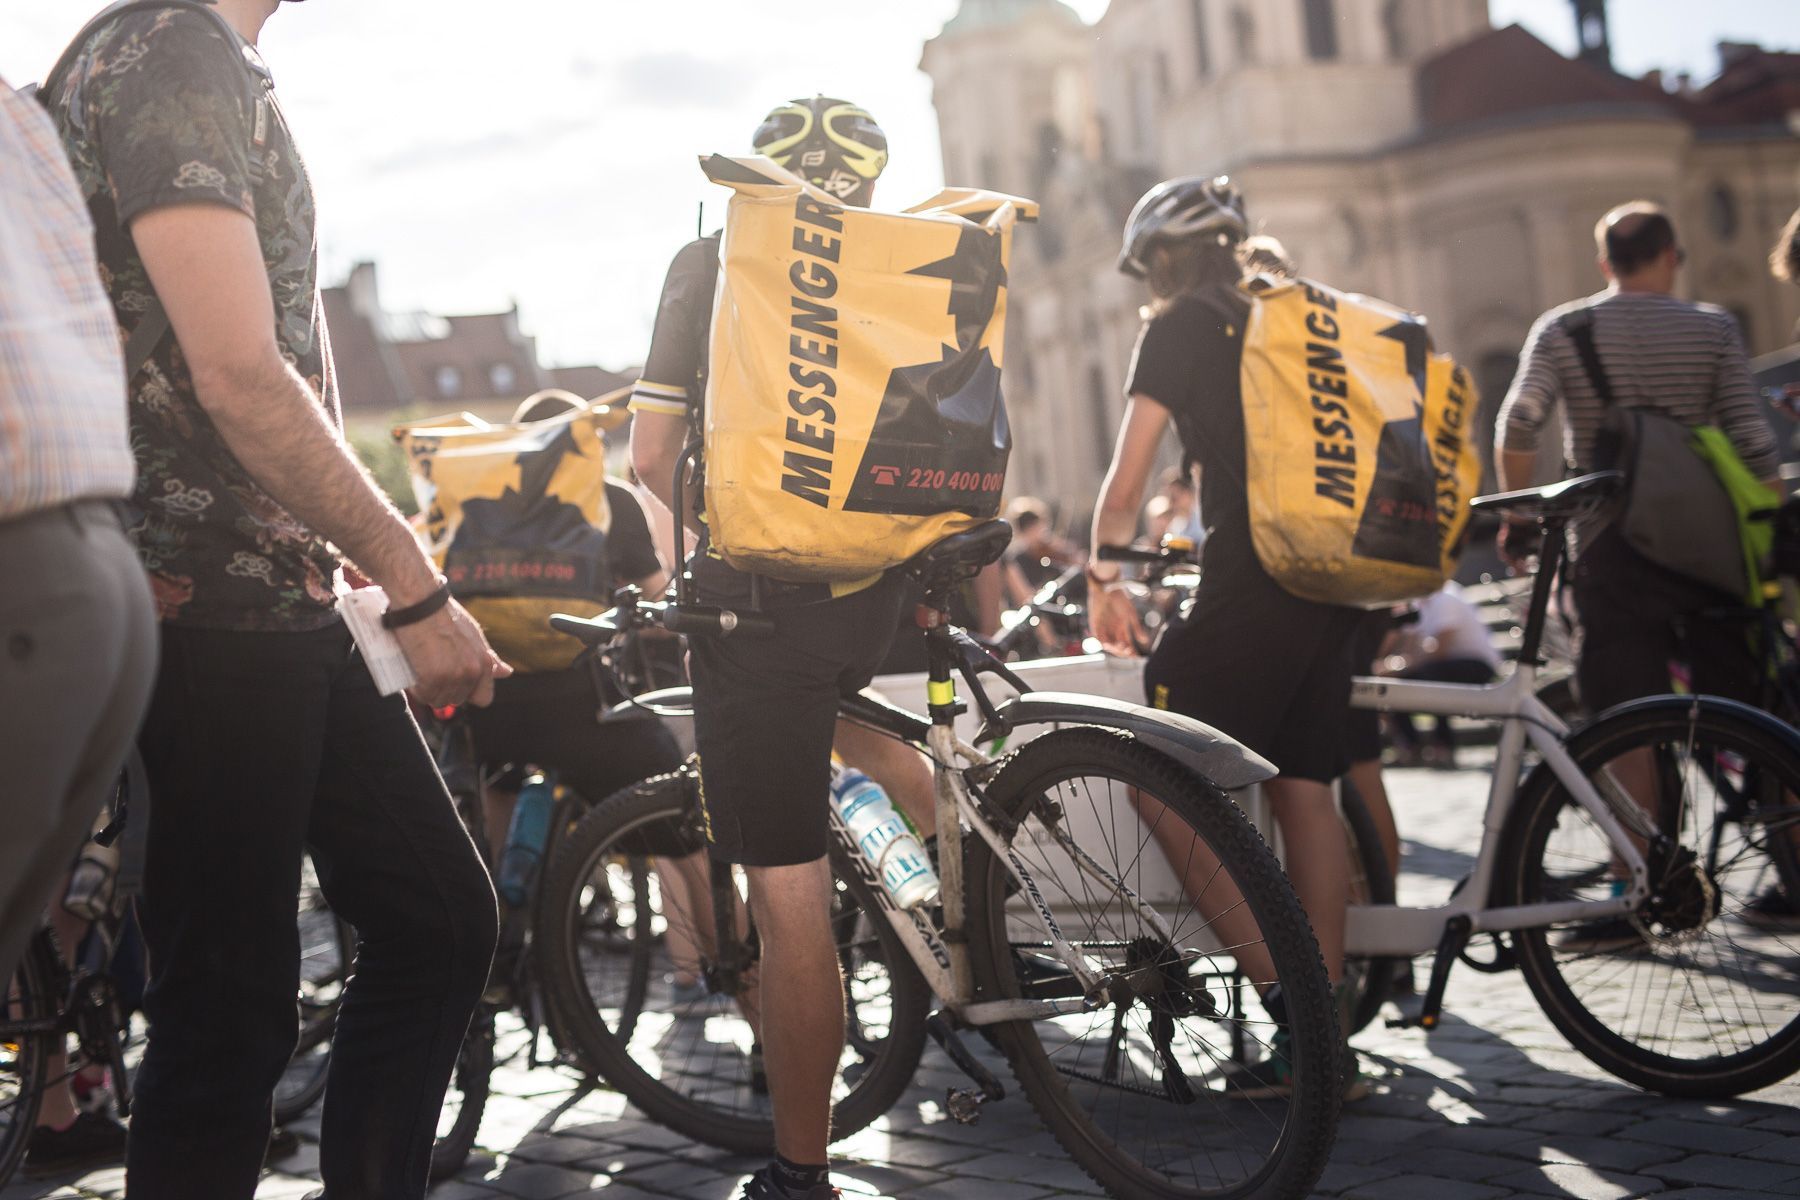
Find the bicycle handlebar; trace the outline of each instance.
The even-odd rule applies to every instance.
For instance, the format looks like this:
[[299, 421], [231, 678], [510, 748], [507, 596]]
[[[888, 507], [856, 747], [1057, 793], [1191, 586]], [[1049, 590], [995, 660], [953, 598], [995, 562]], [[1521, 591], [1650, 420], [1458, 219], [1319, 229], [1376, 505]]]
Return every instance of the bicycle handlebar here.
[[715, 606], [639, 602], [630, 606], [619, 606], [591, 618], [558, 613], [548, 619], [552, 628], [578, 638], [589, 646], [606, 645], [623, 632], [653, 624], [678, 634], [722, 637], [735, 635], [770, 636], [775, 630], [774, 617], [763, 612], [741, 612]]
[[1181, 560], [1176, 554], [1164, 548], [1148, 549], [1134, 546], [1116, 545], [1100, 545], [1097, 550], [1095, 556], [1099, 561], [1160, 565]]

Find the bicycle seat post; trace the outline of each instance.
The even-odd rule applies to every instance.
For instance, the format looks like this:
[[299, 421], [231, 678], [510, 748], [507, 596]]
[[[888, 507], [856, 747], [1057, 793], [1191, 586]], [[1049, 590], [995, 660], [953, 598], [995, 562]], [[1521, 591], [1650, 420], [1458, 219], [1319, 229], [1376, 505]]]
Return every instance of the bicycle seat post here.
[[1543, 665], [1541, 645], [1556, 579], [1565, 563], [1567, 552], [1566, 532], [1567, 518], [1561, 515], [1548, 515], [1539, 520], [1542, 536], [1537, 573], [1534, 579], [1518, 662], [1535, 667]]

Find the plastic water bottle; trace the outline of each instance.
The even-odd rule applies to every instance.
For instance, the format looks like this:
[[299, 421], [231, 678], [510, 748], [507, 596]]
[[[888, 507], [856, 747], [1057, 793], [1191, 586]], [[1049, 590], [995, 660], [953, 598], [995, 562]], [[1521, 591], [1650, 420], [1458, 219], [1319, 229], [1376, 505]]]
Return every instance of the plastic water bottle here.
[[120, 857], [119, 844], [101, 845], [90, 837], [83, 847], [71, 873], [63, 900], [63, 907], [74, 916], [90, 921], [98, 921], [112, 909]]
[[894, 807], [886, 792], [865, 774], [853, 768], [834, 766], [831, 790], [833, 803], [861, 852], [874, 868], [877, 876], [897, 904], [904, 909], [927, 903], [937, 896], [940, 886], [926, 851], [910, 825]]
[[518, 908], [527, 903], [547, 842], [554, 801], [553, 787], [542, 773], [535, 773], [527, 777], [520, 789], [500, 862], [498, 886], [507, 903]]

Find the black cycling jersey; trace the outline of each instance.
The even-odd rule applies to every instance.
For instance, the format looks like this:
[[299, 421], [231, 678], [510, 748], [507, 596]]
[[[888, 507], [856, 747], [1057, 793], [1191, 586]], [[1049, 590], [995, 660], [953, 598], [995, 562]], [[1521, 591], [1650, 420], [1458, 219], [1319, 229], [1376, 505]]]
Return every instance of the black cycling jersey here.
[[[720, 234], [714, 234], [691, 241], [675, 256], [666, 278], [642, 377], [633, 389], [631, 411], [683, 416], [695, 431], [700, 430], [714, 295], [717, 283]], [[705, 602], [776, 609], [818, 603], [859, 590], [857, 585], [776, 581], [735, 570], [712, 552], [704, 533], [689, 565], [698, 591]]]

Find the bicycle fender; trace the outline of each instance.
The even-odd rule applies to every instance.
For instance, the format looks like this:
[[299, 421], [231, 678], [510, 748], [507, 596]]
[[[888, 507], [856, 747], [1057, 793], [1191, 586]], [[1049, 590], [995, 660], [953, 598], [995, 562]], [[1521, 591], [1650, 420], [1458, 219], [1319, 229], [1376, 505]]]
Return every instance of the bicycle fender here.
[[1278, 770], [1265, 759], [1222, 732], [1202, 722], [1175, 713], [1108, 698], [1073, 693], [1031, 692], [1006, 701], [998, 707], [999, 716], [1013, 726], [1036, 724], [1065, 724], [1097, 726], [1127, 734], [1191, 769], [1216, 786], [1229, 792], [1274, 778]]

